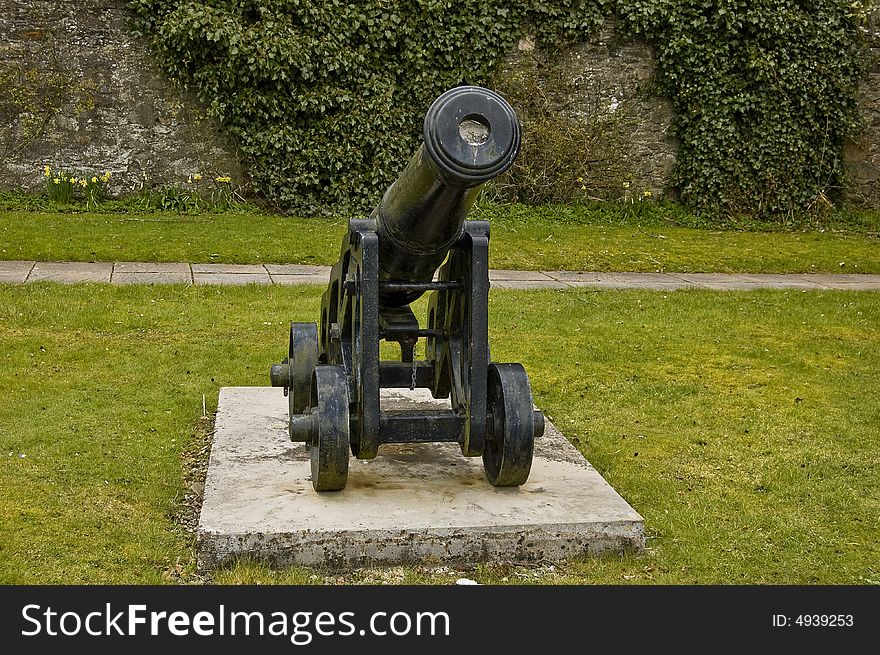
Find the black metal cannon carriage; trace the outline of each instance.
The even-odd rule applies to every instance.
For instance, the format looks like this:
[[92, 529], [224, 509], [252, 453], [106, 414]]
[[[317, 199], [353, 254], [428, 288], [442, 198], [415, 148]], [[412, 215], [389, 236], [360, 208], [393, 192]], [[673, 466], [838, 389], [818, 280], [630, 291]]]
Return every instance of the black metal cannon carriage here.
[[[544, 431], [544, 415], [534, 407], [527, 373], [520, 364], [491, 362], [488, 340], [488, 222], [465, 220], [485, 183], [510, 168], [519, 151], [521, 126], [514, 111], [500, 95], [488, 89], [465, 85], [445, 92], [432, 103], [424, 120], [424, 142], [368, 219], [352, 219], [322, 299], [320, 323], [291, 323], [288, 357], [271, 368], [271, 385], [283, 387], [289, 401], [290, 437], [310, 448], [312, 483], [317, 491], [342, 490], [347, 482], [349, 453], [360, 459], [374, 458], [381, 444], [424, 442], [457, 442], [464, 456], [482, 456], [487, 479], [493, 486], [521, 486], [529, 477], [535, 441]], [[382, 411], [379, 388], [429, 388], [434, 398], [451, 398], [450, 410]], [[429, 291], [427, 324], [422, 328], [409, 304]], [[380, 361], [379, 340], [400, 344], [400, 361]], [[425, 361], [413, 358], [417, 340], [426, 339]]]

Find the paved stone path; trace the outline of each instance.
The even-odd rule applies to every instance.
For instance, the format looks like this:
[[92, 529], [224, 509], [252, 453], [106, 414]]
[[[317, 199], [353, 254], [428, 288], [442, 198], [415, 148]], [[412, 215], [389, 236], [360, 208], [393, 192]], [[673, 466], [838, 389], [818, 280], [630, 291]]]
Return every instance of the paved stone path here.
[[[210, 264], [123, 262], [62, 262], [0, 261], [0, 283], [16, 283], [50, 281], [65, 283], [98, 282], [117, 284], [146, 284], [169, 283], [200, 284], [326, 284], [330, 267], [286, 264]], [[745, 290], [765, 288], [880, 290], [880, 275], [860, 274], [729, 274], [707, 273], [605, 273], [595, 272], [490, 270], [490, 281], [493, 287], [512, 289], [622, 288], [665, 290], [696, 288], [719, 290]]]

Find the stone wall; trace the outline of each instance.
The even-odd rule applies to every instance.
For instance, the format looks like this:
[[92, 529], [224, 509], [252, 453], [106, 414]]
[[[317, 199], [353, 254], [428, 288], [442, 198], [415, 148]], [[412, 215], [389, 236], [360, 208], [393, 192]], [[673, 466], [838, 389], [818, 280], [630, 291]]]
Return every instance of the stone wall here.
[[880, 208], [880, 9], [876, 9], [871, 15], [865, 29], [868, 45], [867, 62], [858, 97], [863, 128], [863, 133], [858, 140], [845, 145], [843, 154], [847, 177], [846, 200], [852, 204], [867, 207]]
[[[626, 175], [631, 182], [630, 190], [650, 190], [654, 197], [675, 197], [672, 181], [678, 146], [673, 133], [674, 114], [671, 101], [652, 92], [656, 61], [652, 47], [643, 41], [621, 37], [612, 21], [608, 21], [591, 42], [549, 53], [544, 51], [530, 39], [522, 39], [517, 50], [506, 59], [502, 75], [507, 77], [530, 70], [537, 75], [554, 109], [560, 113], [599, 127], [613, 125], [615, 131], [613, 149], [604, 154], [614, 154], [619, 164], [615, 173]], [[880, 208], [880, 9], [874, 11], [865, 29], [869, 46], [868, 59], [858, 98], [863, 131], [859, 139], [844, 146], [845, 183], [844, 201], [857, 206]], [[606, 119], [615, 115], [621, 119], [612, 123]]]
[[[584, 140], [585, 147], [594, 151], [586, 154], [593, 179], [586, 182], [595, 186], [592, 191], [606, 198], [641, 194], [649, 190], [655, 198], [670, 194], [672, 174], [678, 145], [672, 133], [673, 112], [671, 101], [654, 93], [656, 61], [652, 47], [645, 42], [621, 37], [613, 21], [609, 20], [590, 42], [550, 52], [545, 51], [530, 38], [521, 39], [517, 48], [505, 61], [499, 86], [503, 89], [509, 86], [505, 80], [524, 75], [533, 77], [538, 85], [527, 90], [546, 98], [544, 107], [562, 118], [572, 119], [589, 133]], [[531, 104], [517, 96], [517, 89], [509, 93], [514, 104]], [[524, 117], [527, 128], [529, 118], [527, 110]], [[526, 128], [523, 138], [528, 140], [529, 134]]]
[[654, 93], [654, 79], [656, 64], [653, 49], [645, 42], [621, 38], [611, 24], [592, 41], [578, 46], [564, 53], [565, 68], [570, 71], [572, 110], [588, 117], [591, 112], [602, 112], [608, 115], [620, 115], [622, 156], [632, 170], [634, 189], [653, 190], [654, 196], [669, 193], [677, 149], [677, 141], [672, 133], [673, 113], [671, 100]]
[[[150, 184], [184, 181], [191, 173], [231, 176], [237, 183], [246, 177], [233, 144], [216, 121], [205, 118], [204, 108], [189, 94], [176, 87], [159, 70], [145, 41], [132, 32], [125, 0], [0, 0], [0, 189], [39, 189], [44, 182], [42, 172], [44, 164], [82, 174], [107, 170], [113, 172], [112, 192], [123, 193], [138, 189], [145, 178]], [[553, 53], [542, 52], [539, 44], [525, 38], [505, 61], [504, 74], [531, 73], [555, 112], [594, 127], [599, 163], [597, 169], [627, 185], [622, 193], [651, 191], [655, 197], [674, 194], [670, 184], [678, 145], [671, 133], [674, 117], [670, 101], [651, 92], [656, 63], [652, 48], [644, 42], [622, 38], [610, 20], [591, 42]], [[865, 131], [858, 141], [846, 145], [844, 156], [849, 183], [847, 198], [858, 205], [880, 207], [880, 11], [875, 11], [867, 29], [873, 53], [859, 94]]]
[[43, 185], [43, 166], [62, 167], [72, 173], [87, 174], [108, 170], [113, 173], [111, 191], [122, 193], [137, 189], [145, 178], [152, 184], [184, 180], [195, 172], [241, 180], [242, 170], [234, 148], [215, 121], [204, 119], [203, 109], [190, 95], [175, 87], [161, 74], [144, 40], [132, 34], [124, 0], [0, 0], [0, 189], [35, 189]]

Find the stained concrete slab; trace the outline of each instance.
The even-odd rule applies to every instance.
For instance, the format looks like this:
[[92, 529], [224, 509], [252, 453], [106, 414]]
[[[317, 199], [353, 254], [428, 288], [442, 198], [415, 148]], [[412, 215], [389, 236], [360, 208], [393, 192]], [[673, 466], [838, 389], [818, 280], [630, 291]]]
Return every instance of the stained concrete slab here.
[[[818, 290], [826, 288], [816, 275], [782, 274], [753, 274], [683, 273], [675, 273], [674, 275], [693, 284], [698, 287], [714, 290], [788, 289]], [[826, 282], [832, 283], [841, 282], [845, 285], [849, 283], [845, 276], [832, 275], [827, 277]], [[871, 284], [870, 276], [857, 276], [851, 284]], [[846, 286], [837, 288], [850, 288]]]
[[689, 281], [664, 273], [607, 273], [564, 271], [549, 271], [548, 273], [551, 277], [572, 287], [593, 287], [598, 288], [621, 289], [637, 288], [655, 290], [673, 290], [693, 286]]
[[266, 275], [267, 271], [262, 264], [225, 264], [221, 263], [217, 264], [193, 263], [191, 266], [193, 273], [218, 274], [251, 274]]
[[183, 272], [118, 272], [114, 271], [111, 281], [115, 284], [193, 284], [192, 276], [189, 271]]
[[517, 290], [544, 289], [566, 289], [570, 286], [562, 282], [546, 279], [548, 280], [490, 280], [490, 288]]
[[766, 288], [766, 284], [757, 280], [751, 280], [743, 276], [732, 274], [700, 273], [675, 273], [676, 277], [686, 281], [696, 287], [704, 289], [728, 291], [729, 290], [751, 290], [761, 288]]
[[870, 274], [804, 274], [802, 277], [807, 280], [815, 283], [824, 288], [831, 289], [854, 290], [880, 290], [880, 275]]
[[262, 273], [201, 273], [194, 270], [193, 275], [194, 284], [236, 285], [257, 284], [271, 284], [271, 280], [269, 276], [265, 271]]
[[117, 274], [124, 273], [180, 273], [191, 274], [190, 263], [182, 262], [115, 262], [113, 270], [114, 278]]
[[761, 283], [763, 288], [776, 289], [800, 289], [815, 290], [823, 288], [819, 284], [802, 276], [789, 274], [739, 274], [738, 277], [748, 281]]
[[552, 279], [546, 272], [539, 271], [506, 270], [502, 269], [493, 269], [489, 271], [490, 281], [552, 281]]
[[35, 264], [35, 261], [0, 261], [0, 283], [21, 283], [25, 282]]
[[[546, 433], [538, 442], [530, 478], [520, 487], [495, 489], [486, 481], [480, 458], [464, 458], [455, 444], [382, 445], [376, 460], [350, 460], [349, 483], [343, 491], [317, 493], [311, 486], [308, 454], [303, 445], [289, 442], [287, 434], [287, 401], [280, 389], [268, 387], [224, 387], [220, 391], [216, 423], [198, 529], [199, 565], [206, 570], [243, 554], [279, 565], [295, 564], [327, 568], [412, 562], [558, 561], [573, 555], [643, 550], [644, 546], [644, 520], [598, 473], [548, 420]], [[383, 410], [426, 404], [445, 406], [423, 390], [383, 390]]]
[[257, 284], [272, 284], [271, 279], [265, 267], [261, 264], [192, 264], [193, 283], [200, 284], [234, 285]]
[[27, 279], [28, 282], [43, 281], [51, 281], [65, 283], [96, 282], [110, 282], [113, 266], [113, 262], [36, 262]]
[[283, 285], [288, 285], [309, 284], [326, 286], [329, 281], [329, 274], [325, 275], [317, 274], [312, 275], [300, 274], [271, 274], [271, 279], [274, 284]]
[[595, 282], [605, 278], [610, 274], [586, 271], [569, 271], [560, 270], [556, 271], [547, 271], [548, 276], [555, 280], [566, 282]]
[[265, 264], [264, 266], [270, 275], [294, 275], [317, 276], [321, 276], [328, 280], [331, 268], [327, 266], [301, 265], [295, 264]]

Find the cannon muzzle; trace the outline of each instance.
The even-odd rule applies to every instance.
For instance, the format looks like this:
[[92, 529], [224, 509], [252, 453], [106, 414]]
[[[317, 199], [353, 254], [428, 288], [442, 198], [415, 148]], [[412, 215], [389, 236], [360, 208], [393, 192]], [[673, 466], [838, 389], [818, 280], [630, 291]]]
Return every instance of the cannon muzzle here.
[[[379, 239], [379, 281], [429, 282], [451, 248], [461, 236], [464, 222], [485, 183], [507, 170], [513, 163], [519, 151], [521, 130], [517, 116], [507, 101], [494, 91], [477, 86], [461, 86], [445, 92], [434, 101], [426, 114], [423, 131], [424, 141], [399, 177], [388, 189], [371, 217], [376, 222]], [[388, 307], [407, 305], [420, 296], [422, 291], [386, 289], [380, 293], [380, 305]]]

